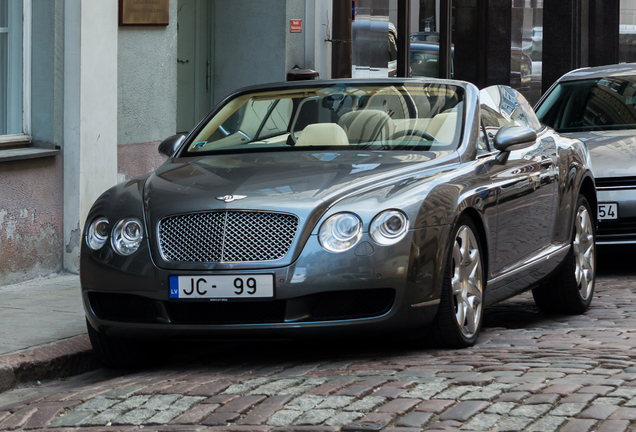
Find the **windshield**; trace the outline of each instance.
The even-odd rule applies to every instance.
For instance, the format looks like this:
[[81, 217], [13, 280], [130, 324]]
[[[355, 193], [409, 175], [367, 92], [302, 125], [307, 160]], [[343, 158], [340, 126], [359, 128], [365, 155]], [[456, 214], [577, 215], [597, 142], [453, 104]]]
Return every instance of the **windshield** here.
[[621, 76], [605, 78], [566, 82], [561, 83], [554, 88], [538, 109], [536, 113], [540, 121], [560, 132], [599, 131], [636, 128], [636, 76]]
[[418, 151], [441, 150], [453, 150], [457, 148], [461, 137], [463, 112], [463, 91], [461, 87], [436, 83], [410, 83], [396, 86], [376, 85], [348, 85], [295, 87], [279, 90], [242, 94], [228, 101], [198, 132], [186, 151], [186, 155], [264, 151], [288, 151], [314, 149], [329, 149], [414, 150]]

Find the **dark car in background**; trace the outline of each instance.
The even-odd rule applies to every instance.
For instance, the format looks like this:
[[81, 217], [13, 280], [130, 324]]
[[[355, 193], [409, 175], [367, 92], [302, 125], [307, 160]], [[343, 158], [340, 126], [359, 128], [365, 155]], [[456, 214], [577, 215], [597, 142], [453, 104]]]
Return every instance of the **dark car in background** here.
[[[410, 42], [410, 59], [411, 75], [414, 77], [439, 77], [439, 44], [435, 42]], [[454, 65], [453, 61], [454, 55], [454, 46], [451, 49], [451, 78], [454, 74]]]
[[598, 218], [598, 245], [623, 245], [636, 246], [636, 64], [619, 64], [610, 66], [580, 69], [566, 74], [555, 83], [536, 105], [538, 118], [545, 124], [562, 133], [585, 142], [590, 153], [599, 202], [597, 210]]

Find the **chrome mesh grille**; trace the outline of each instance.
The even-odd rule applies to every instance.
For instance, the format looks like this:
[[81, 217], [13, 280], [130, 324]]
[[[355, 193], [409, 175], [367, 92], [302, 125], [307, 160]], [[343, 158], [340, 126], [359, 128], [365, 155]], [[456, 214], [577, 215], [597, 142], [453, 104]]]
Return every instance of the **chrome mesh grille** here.
[[293, 215], [275, 213], [240, 211], [221, 211], [173, 216], [165, 218], [159, 223], [159, 248], [165, 260], [173, 262], [228, 262], [271, 261], [283, 258], [287, 253], [294, 239], [298, 225], [298, 218]]

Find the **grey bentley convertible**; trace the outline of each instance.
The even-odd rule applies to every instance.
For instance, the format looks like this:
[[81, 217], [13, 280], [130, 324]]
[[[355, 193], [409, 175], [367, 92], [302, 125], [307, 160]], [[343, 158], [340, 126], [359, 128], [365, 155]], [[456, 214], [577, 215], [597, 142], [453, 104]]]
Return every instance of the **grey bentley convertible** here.
[[537, 304], [543, 310], [582, 314], [594, 297], [596, 197], [586, 149], [579, 140], [563, 137], [540, 123], [525, 99], [510, 87], [496, 86], [481, 91], [466, 82], [446, 80], [387, 79], [317, 81], [275, 84], [242, 89], [220, 102], [189, 135], [167, 138], [158, 149], [169, 158], [157, 171], [120, 184], [100, 195], [87, 217], [81, 251], [81, 283], [90, 339], [101, 362], [114, 366], [140, 365], [161, 339], [286, 338], [391, 334], [426, 339], [447, 347], [468, 347], [477, 341], [485, 307], [531, 289]]

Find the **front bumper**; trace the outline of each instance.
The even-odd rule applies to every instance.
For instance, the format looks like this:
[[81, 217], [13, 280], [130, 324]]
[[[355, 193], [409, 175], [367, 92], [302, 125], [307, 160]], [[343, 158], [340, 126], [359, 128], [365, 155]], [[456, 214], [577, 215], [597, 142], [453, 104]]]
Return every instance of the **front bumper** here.
[[[310, 335], [347, 336], [354, 334], [398, 333], [423, 327], [433, 319], [436, 313], [443, 270], [438, 264], [440, 256], [445, 256], [442, 239], [447, 238], [449, 227], [441, 226], [411, 232], [401, 242], [392, 246], [378, 246], [365, 234], [360, 243], [366, 246], [362, 249], [356, 248], [340, 254], [326, 252], [319, 244], [316, 236], [310, 236], [301, 254], [290, 266], [246, 269], [237, 264], [231, 270], [213, 271], [189, 270], [187, 262], [178, 270], [160, 268], [153, 262], [146, 243], [132, 257], [121, 257], [106, 250], [93, 251], [83, 246], [81, 270], [82, 294], [87, 319], [96, 330], [112, 336], [136, 338], [179, 339], [206, 339], [251, 337], [300, 338]], [[258, 301], [222, 301], [170, 299], [170, 276], [240, 275], [257, 273], [274, 275], [274, 298]], [[372, 245], [371, 255], [366, 244]]]
[[599, 220], [597, 235], [597, 244], [606, 246], [615, 245], [636, 245], [636, 188], [632, 189], [613, 189], [609, 190], [597, 189], [598, 203], [618, 203], [618, 219], [612, 220]]

